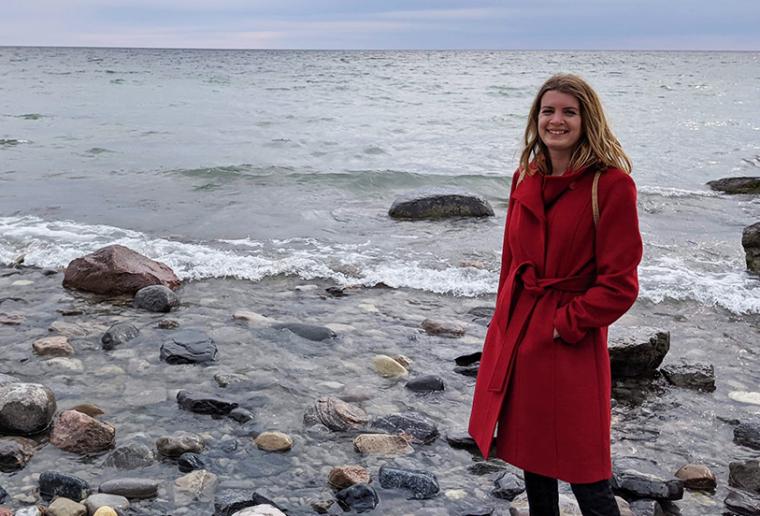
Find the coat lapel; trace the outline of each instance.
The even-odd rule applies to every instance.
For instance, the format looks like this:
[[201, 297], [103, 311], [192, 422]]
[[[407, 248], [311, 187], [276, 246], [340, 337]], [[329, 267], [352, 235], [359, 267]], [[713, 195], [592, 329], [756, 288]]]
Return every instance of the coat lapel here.
[[[515, 207], [520, 209], [520, 215], [514, 218], [516, 226], [512, 231], [520, 238], [515, 242], [510, 242], [513, 246], [513, 259], [518, 263], [526, 261], [531, 262], [542, 275], [544, 270], [546, 229], [546, 216], [542, 192], [542, 177], [539, 173], [532, 175], [526, 175], [522, 182], [517, 186], [513, 194], [516, 203]], [[514, 252], [515, 247], [519, 248], [521, 252]]]

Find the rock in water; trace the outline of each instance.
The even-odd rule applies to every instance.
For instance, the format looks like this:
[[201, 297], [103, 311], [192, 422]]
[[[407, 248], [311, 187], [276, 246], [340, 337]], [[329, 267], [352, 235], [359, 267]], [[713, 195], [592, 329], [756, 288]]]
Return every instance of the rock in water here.
[[232, 516], [286, 516], [286, 514], [275, 507], [271, 505], [267, 504], [260, 504], [255, 506], [246, 508], [233, 514]]
[[278, 452], [289, 451], [293, 445], [293, 441], [291, 437], [284, 433], [275, 431], [269, 431], [267, 432], [263, 432], [256, 437], [255, 443], [258, 448], [265, 451]]
[[64, 497], [57, 497], [48, 507], [46, 513], [52, 516], [87, 516], [88, 512], [86, 506]]
[[441, 377], [434, 375], [424, 375], [412, 379], [407, 382], [405, 386], [408, 389], [414, 392], [428, 392], [443, 391], [445, 388], [443, 379]]
[[360, 428], [368, 422], [368, 415], [360, 408], [338, 399], [330, 397], [321, 397], [315, 401], [313, 406], [308, 409], [304, 417], [304, 422], [309, 425], [319, 423], [334, 431], [343, 431]]
[[760, 450], [760, 425], [754, 423], [742, 422], [734, 428], [734, 442], [737, 444], [742, 445], [755, 450]]
[[203, 457], [196, 453], [187, 452], [182, 454], [181, 454], [177, 460], [177, 465], [180, 472], [187, 473], [196, 470], [206, 469], [206, 465]]
[[150, 259], [123, 246], [117, 245], [111, 245], [70, 262], [64, 273], [63, 286], [69, 288], [107, 295], [135, 294], [139, 290], [146, 286], [160, 284], [173, 289], [179, 287], [180, 281], [171, 269], [164, 264]]
[[461, 325], [454, 323], [442, 321], [437, 321], [429, 319], [425, 319], [421, 324], [423, 330], [430, 335], [454, 338], [463, 336], [465, 333], [465, 329]]
[[394, 201], [388, 213], [390, 217], [400, 219], [434, 219], [452, 217], [480, 217], [493, 216], [494, 212], [489, 203], [481, 196], [455, 189], [427, 189], [411, 192], [398, 198]]
[[97, 511], [104, 506], [112, 510], [117, 509], [125, 512], [129, 507], [129, 502], [127, 498], [122, 496], [102, 493], [99, 493], [88, 496], [84, 503], [90, 514], [97, 514]]
[[745, 251], [745, 257], [747, 269], [753, 272], [760, 272], [760, 221], [744, 228], [742, 235], [742, 245]]
[[714, 367], [711, 365], [691, 363], [682, 359], [677, 364], [667, 364], [660, 369], [668, 382], [675, 386], [693, 389], [707, 392], [711, 392], [715, 391], [715, 380]]
[[660, 500], [680, 500], [683, 496], [684, 487], [683, 482], [677, 479], [668, 480], [649, 474], [630, 469], [619, 470], [614, 472], [611, 482], [614, 491], [622, 496], [626, 495], [634, 499], [643, 498], [648, 498]]
[[180, 407], [189, 411], [202, 414], [217, 415], [226, 415], [232, 410], [238, 407], [238, 403], [204, 394], [194, 393], [184, 390], [180, 390], [177, 395], [177, 400]]
[[25, 383], [8, 383], [0, 386], [0, 431], [16, 434], [31, 434], [44, 430], [49, 426], [57, 407], [54, 394], [49, 388], [41, 384]]
[[154, 462], [154, 455], [152, 450], [145, 445], [140, 443], [130, 443], [118, 447], [107, 457], [104, 463], [105, 466], [128, 470], [146, 467], [150, 465]]
[[670, 332], [652, 332], [655, 334], [646, 340], [632, 332], [652, 331], [648, 329], [639, 328], [634, 330], [618, 329], [618, 336], [610, 340], [609, 350], [612, 378], [649, 377], [653, 375], [662, 362], [670, 347]]
[[232, 516], [237, 512], [249, 507], [266, 504], [274, 507], [282, 512], [282, 508], [264, 496], [256, 492], [251, 492], [250, 490], [234, 489], [225, 489], [216, 493], [214, 500], [214, 507], [215, 509], [214, 516]]
[[160, 350], [160, 359], [172, 365], [179, 364], [202, 363], [210, 362], [216, 360], [217, 351], [217, 347], [212, 339], [202, 332], [188, 330], [172, 333], [171, 340], [162, 344]]
[[396, 377], [408, 375], [408, 372], [406, 368], [396, 360], [389, 356], [382, 354], [378, 354], [373, 357], [373, 365], [376, 371], [385, 377]]
[[42, 498], [48, 500], [58, 496], [64, 497], [73, 500], [81, 500], [87, 497], [90, 489], [88, 483], [81, 478], [70, 475], [49, 471], [47, 471], [40, 474], [39, 479], [39, 491]]
[[409, 454], [415, 450], [409, 444], [409, 438], [401, 435], [375, 434], [361, 434], [354, 439], [353, 443], [356, 450], [361, 453], [367, 455], [372, 455], [391, 456]]
[[345, 465], [332, 468], [328, 476], [328, 483], [333, 489], [340, 490], [355, 484], [369, 484], [371, 480], [370, 473], [363, 467], [359, 465]]
[[746, 491], [750, 491], [756, 493], [760, 493], [760, 462], [756, 459], [732, 462], [729, 465], [729, 485]]
[[139, 330], [133, 325], [127, 322], [122, 322], [113, 325], [107, 330], [101, 338], [102, 348], [106, 350], [111, 350], [118, 346], [123, 344], [135, 338], [139, 335]]
[[436, 425], [430, 420], [421, 414], [414, 412], [406, 412], [402, 413], [384, 416], [375, 419], [371, 424], [371, 428], [383, 430], [395, 434], [404, 433], [409, 435], [417, 442], [425, 444], [430, 444], [438, 437], [439, 433]]
[[676, 472], [675, 477], [684, 482], [684, 486], [689, 489], [698, 490], [714, 490], [717, 484], [715, 475], [707, 466], [700, 464], [688, 464], [683, 466]]
[[197, 470], [175, 480], [175, 503], [178, 505], [187, 505], [195, 501], [209, 502], [213, 500], [214, 496], [214, 492], [218, 483], [218, 479], [216, 475], [205, 470]]
[[524, 481], [513, 473], [508, 471], [507, 470], [494, 481], [495, 487], [492, 494], [498, 498], [505, 499], [511, 501], [517, 496], [525, 491], [525, 485]]
[[760, 177], [730, 177], [710, 181], [706, 184], [714, 190], [730, 194], [756, 194], [760, 193]]
[[322, 326], [293, 322], [288, 323], [281, 323], [273, 324], [272, 327], [276, 329], [286, 329], [303, 338], [314, 341], [322, 341], [336, 337], [336, 333], [329, 328]]
[[170, 289], [162, 285], [150, 285], [137, 291], [133, 303], [135, 307], [147, 310], [153, 312], [165, 313], [171, 311], [172, 308], [179, 306], [179, 297]]
[[130, 477], [128, 478], [119, 478], [110, 480], [103, 483], [99, 486], [99, 492], [104, 493], [122, 496], [128, 499], [144, 499], [157, 497], [158, 492], [158, 482], [154, 480], [138, 477]]
[[731, 490], [724, 501], [725, 505], [732, 511], [731, 514], [736, 514], [746, 516], [760, 516], [760, 498], [744, 492]]
[[178, 457], [184, 453], [188, 452], [199, 453], [204, 449], [204, 444], [203, 440], [199, 435], [183, 431], [179, 431], [169, 436], [162, 436], [156, 440], [156, 446], [160, 455], [171, 457]]
[[426, 499], [431, 498], [437, 494], [440, 490], [438, 482], [436, 478], [432, 473], [420, 470], [405, 469], [384, 465], [379, 469], [379, 478], [381, 486], [386, 489], [393, 488], [406, 490], [412, 492], [412, 498], [419, 499]]
[[361, 513], [373, 510], [378, 505], [379, 501], [378, 495], [373, 488], [365, 484], [356, 484], [336, 493], [336, 498], [346, 512], [352, 510], [358, 513]]
[[34, 454], [38, 444], [33, 440], [22, 437], [0, 437], [0, 471], [8, 473], [22, 468], [27, 464]]
[[60, 413], [54, 424], [50, 437], [50, 443], [56, 447], [73, 453], [86, 454], [96, 453], [113, 447], [115, 440], [116, 430], [112, 425], [101, 422], [83, 413], [73, 410], [67, 410]]
[[67, 336], [53, 336], [36, 340], [33, 344], [33, 349], [36, 354], [41, 356], [64, 357], [74, 354], [74, 349], [69, 342]]

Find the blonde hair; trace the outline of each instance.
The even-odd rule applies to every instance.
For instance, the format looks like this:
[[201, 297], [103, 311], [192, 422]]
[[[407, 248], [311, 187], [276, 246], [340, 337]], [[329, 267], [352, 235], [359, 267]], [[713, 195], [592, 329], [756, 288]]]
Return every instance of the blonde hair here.
[[589, 84], [577, 75], [569, 74], [558, 74], [549, 78], [541, 87], [532, 104], [524, 136], [524, 146], [520, 159], [520, 168], [531, 175], [537, 172], [544, 174], [549, 172], [547, 166], [548, 152], [538, 133], [538, 117], [543, 95], [548, 91], [556, 91], [571, 95], [579, 101], [582, 126], [580, 138], [570, 158], [569, 166], [573, 171], [587, 166], [612, 167], [618, 168], [630, 174], [632, 167], [630, 160], [623, 150], [621, 145], [608, 125], [599, 97]]

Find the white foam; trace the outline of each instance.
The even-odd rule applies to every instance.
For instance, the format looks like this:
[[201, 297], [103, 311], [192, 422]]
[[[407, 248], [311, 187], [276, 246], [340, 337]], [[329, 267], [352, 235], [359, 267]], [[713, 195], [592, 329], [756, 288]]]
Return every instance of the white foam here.
[[718, 197], [722, 194], [718, 192], [707, 190], [689, 190], [669, 187], [665, 187], [644, 185], [639, 185], [637, 188], [640, 193], [670, 198], [697, 197]]

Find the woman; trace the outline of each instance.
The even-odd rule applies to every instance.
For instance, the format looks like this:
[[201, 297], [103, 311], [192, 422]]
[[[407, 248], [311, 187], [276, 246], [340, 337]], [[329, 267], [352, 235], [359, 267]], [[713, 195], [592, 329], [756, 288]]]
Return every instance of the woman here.
[[531, 516], [558, 515], [557, 478], [570, 483], [584, 515], [615, 516], [620, 515], [609, 485], [611, 474], [610, 441], [610, 367], [607, 346], [607, 327], [630, 308], [638, 294], [637, 268], [643, 251], [638, 225], [635, 184], [630, 176], [631, 164], [608, 125], [598, 96], [585, 81], [574, 75], [561, 74], [551, 77], [539, 90], [530, 111], [519, 168], [512, 180], [503, 247], [502, 264], [495, 313], [488, 330], [476, 384], [469, 429], [485, 458], [489, 453], [498, 421], [495, 455], [524, 470]]

